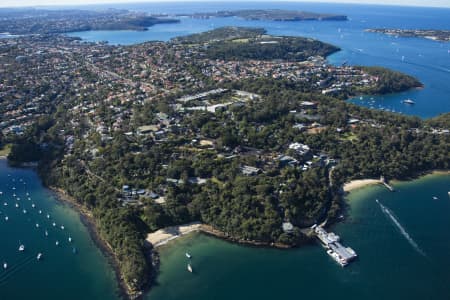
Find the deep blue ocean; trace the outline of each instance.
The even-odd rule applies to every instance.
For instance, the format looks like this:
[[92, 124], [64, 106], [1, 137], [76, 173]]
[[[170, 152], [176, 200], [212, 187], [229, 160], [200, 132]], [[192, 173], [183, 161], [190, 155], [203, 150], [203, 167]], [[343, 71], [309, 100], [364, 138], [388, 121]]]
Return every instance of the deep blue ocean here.
[[[450, 86], [448, 82], [450, 78], [450, 43], [433, 41], [419, 38], [396, 38], [381, 34], [363, 32], [368, 28], [415, 28], [450, 29], [450, 9], [432, 8], [365, 5], [310, 3], [290, 3], [286, 2], [266, 3], [251, 2], [235, 3], [181, 3], [165, 3], [114, 5], [115, 8], [123, 8], [151, 13], [165, 13], [169, 14], [188, 13], [204, 11], [232, 10], [258, 8], [274, 8], [343, 14], [349, 16], [349, 21], [308, 21], [304, 22], [248, 21], [237, 18], [214, 18], [205, 20], [201, 19], [181, 18], [181, 22], [176, 24], [162, 24], [154, 26], [143, 32], [123, 31], [101, 31], [79, 32], [70, 34], [91, 41], [107, 41], [112, 44], [121, 44], [126, 45], [154, 40], [166, 41], [174, 37], [200, 32], [223, 26], [235, 26], [264, 27], [270, 34], [281, 35], [304, 36], [325, 41], [340, 47], [341, 51], [329, 57], [329, 62], [336, 65], [346, 62], [352, 65], [381, 66], [400, 71], [416, 77], [424, 84], [426, 88], [392, 95], [358, 98], [350, 101], [364, 106], [428, 118], [450, 111]], [[406, 98], [414, 99], [416, 105], [409, 105], [401, 103]], [[91, 8], [106, 8], [110, 6], [102, 5], [100, 6], [87, 6]]]

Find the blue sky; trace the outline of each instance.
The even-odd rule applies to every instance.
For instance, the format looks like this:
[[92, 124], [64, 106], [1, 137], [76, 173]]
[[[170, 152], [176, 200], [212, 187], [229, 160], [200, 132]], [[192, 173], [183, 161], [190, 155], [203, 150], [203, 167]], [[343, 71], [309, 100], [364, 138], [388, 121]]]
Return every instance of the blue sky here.
[[[177, 0], [0, 0], [0, 7], [32, 6], [55, 5], [76, 5], [100, 3], [121, 3], [152, 2], [176, 2]], [[397, 5], [420, 6], [445, 7], [450, 8], [450, 0], [318, 0], [304, 0], [300, 1], [290, 0], [292, 2], [328, 2], [370, 4], [382, 4]], [[214, 0], [204, 1], [205, 2], [226, 2], [227, 0]], [[185, 2], [199, 1], [203, 1], [201, 0], [189, 0]], [[230, 2], [237, 1], [242, 2], [238, 0], [228, 0]], [[270, 1], [268, 0], [256, 0], [259, 1]], [[184, 2], [179, 0], [177, 2]]]

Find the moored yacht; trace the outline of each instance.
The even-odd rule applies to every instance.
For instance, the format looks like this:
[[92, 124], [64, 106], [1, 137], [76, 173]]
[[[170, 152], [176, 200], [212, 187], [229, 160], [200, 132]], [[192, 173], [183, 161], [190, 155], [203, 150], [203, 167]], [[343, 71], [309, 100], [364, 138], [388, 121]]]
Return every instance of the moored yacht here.
[[20, 245], [18, 250], [21, 252], [23, 252], [25, 250], [25, 246], [22, 244]]
[[37, 260], [40, 260], [42, 257], [42, 253], [38, 253], [37, 256]]
[[416, 102], [410, 99], [406, 99], [402, 101], [403, 103], [408, 104], [412, 104], [410, 105], [415, 104], [415, 103]]
[[189, 263], [187, 266], [187, 270], [191, 273], [193, 273], [193, 270], [191, 265]]
[[3, 265], [3, 269], [7, 269], [8, 266], [6, 262], [4, 262]]
[[187, 252], [186, 251], [185, 256], [190, 259], [192, 256]]

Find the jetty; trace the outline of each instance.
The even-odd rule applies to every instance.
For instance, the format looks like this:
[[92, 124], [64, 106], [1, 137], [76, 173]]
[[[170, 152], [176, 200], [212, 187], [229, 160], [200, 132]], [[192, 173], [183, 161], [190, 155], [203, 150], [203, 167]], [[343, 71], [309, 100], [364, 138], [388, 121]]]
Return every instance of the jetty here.
[[327, 254], [335, 260], [339, 264], [343, 267], [347, 266], [350, 262], [354, 260], [357, 256], [356, 252], [352, 248], [343, 246], [340, 242], [340, 237], [332, 232], [328, 232], [320, 225], [315, 224], [311, 227], [319, 240], [326, 250]]
[[387, 183], [384, 177], [385, 176], [380, 176], [380, 183], [384, 185], [386, 188], [392, 192], [396, 191], [395, 190], [392, 186]]

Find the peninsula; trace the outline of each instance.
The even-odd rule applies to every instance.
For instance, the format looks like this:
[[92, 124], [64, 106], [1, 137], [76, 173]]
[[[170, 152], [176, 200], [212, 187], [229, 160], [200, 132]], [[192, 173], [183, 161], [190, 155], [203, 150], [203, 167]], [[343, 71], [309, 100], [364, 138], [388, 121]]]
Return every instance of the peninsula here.
[[381, 33], [393, 36], [406, 37], [415, 37], [424, 38], [436, 41], [446, 42], [450, 42], [450, 30], [443, 30], [421, 29], [367, 29], [364, 31], [368, 32]]
[[188, 16], [194, 18], [233, 17], [237, 17], [242, 18], [248, 20], [257, 20], [280, 21], [309, 21], [313, 20], [326, 21], [346, 21], [348, 17], [344, 15], [330, 14], [316, 13], [312, 12], [298, 11], [275, 9], [260, 9], [262, 10], [253, 9], [251, 10], [246, 10], [224, 11], [200, 13], [201, 12], [190, 14], [179, 14], [176, 16]]
[[420, 86], [420, 82], [411, 76], [381, 68], [329, 65], [325, 57], [339, 48], [313, 39], [271, 36], [262, 29], [227, 27], [167, 42], [150, 42], [128, 46], [88, 43], [59, 34], [34, 35], [0, 39], [0, 92], [3, 104], [0, 109], [0, 146], [10, 144], [9, 163], [39, 162], [38, 171], [45, 184], [63, 190], [91, 213], [100, 237], [107, 243], [116, 260], [120, 274], [130, 295], [139, 295], [152, 284], [157, 268], [152, 242], [164, 242], [166, 237], [146, 240], [147, 234], [164, 228], [199, 222], [213, 232], [235, 241], [260, 245], [299, 245], [309, 239], [300, 229], [324, 221], [338, 219], [345, 206], [342, 202], [342, 185], [350, 180], [365, 178], [407, 178], [413, 173], [436, 169], [449, 169], [450, 114], [427, 120], [359, 107], [343, 101], [349, 96], [361, 93], [390, 93]]
[[110, 9], [100, 11], [78, 10], [52, 10], [25, 8], [10, 9], [0, 8], [0, 32], [16, 35], [35, 34], [49, 34], [96, 30], [129, 30], [144, 31], [149, 27], [158, 24], [180, 22], [176, 19], [170, 19], [160, 15], [148, 15], [144, 13], [132, 12], [126, 10]]

